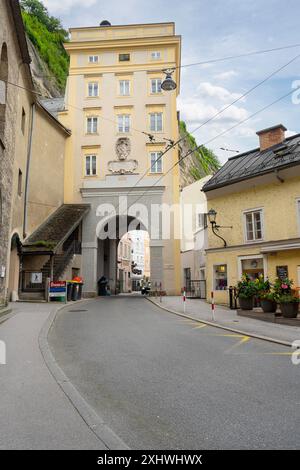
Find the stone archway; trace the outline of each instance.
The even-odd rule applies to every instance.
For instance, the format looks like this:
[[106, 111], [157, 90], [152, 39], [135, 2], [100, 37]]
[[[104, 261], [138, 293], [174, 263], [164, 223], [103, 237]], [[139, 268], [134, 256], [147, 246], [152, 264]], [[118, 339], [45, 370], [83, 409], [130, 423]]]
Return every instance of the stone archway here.
[[9, 267], [8, 290], [8, 296], [9, 300], [13, 300], [17, 299], [18, 295], [19, 282], [20, 266], [20, 260], [19, 256], [21, 244], [20, 238], [18, 233], [14, 233], [11, 238], [10, 248], [9, 261]]
[[[167, 290], [164, 274], [164, 261], [167, 265], [169, 260], [164, 257], [165, 245], [170, 245], [170, 240], [164, 241], [161, 237], [161, 219], [154, 224], [158, 226], [153, 230], [154, 222], [151, 210], [153, 206], [162, 204], [162, 198], [164, 187], [149, 188], [146, 194], [144, 188], [138, 188], [128, 196], [128, 188], [119, 187], [115, 188], [110, 187], [106, 189], [91, 189], [85, 188], [81, 190], [83, 201], [91, 204], [91, 210], [83, 221], [82, 244], [82, 269], [84, 280], [84, 294], [88, 297], [97, 295], [97, 282], [101, 273], [110, 279], [112, 292], [116, 293], [117, 253], [117, 248], [120, 238], [129, 231], [139, 227], [149, 232], [150, 240], [150, 267], [152, 284], [162, 283], [163, 288]], [[171, 284], [174, 277], [169, 275], [170, 291], [175, 292]], [[108, 236], [102, 239], [101, 234], [108, 229]], [[122, 197], [126, 198], [126, 210], [122, 202]], [[141, 196], [136, 204], [137, 197], [140, 192]], [[111, 236], [110, 231], [115, 232]]]

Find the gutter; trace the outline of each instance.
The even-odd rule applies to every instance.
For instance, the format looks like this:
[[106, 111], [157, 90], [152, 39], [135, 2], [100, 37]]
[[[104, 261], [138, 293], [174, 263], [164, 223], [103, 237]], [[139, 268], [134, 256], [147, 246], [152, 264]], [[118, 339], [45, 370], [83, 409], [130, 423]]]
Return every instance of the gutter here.
[[27, 225], [28, 205], [29, 183], [30, 164], [32, 152], [32, 146], [33, 134], [35, 119], [35, 103], [32, 103], [31, 108], [31, 120], [29, 136], [28, 147], [27, 157], [26, 170], [25, 186], [24, 197], [24, 202], [23, 225], [23, 238], [25, 239], [27, 235]]

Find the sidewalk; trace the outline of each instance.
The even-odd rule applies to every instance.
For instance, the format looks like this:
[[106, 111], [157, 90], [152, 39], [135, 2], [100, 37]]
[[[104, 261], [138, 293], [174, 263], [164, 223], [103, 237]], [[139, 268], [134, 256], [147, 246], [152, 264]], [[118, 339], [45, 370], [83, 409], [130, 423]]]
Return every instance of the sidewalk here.
[[[228, 308], [215, 305], [215, 321], [213, 321], [211, 305], [200, 299], [186, 299], [186, 310], [185, 315], [191, 316], [198, 320], [209, 322], [234, 330], [240, 330], [247, 335], [261, 336], [284, 342], [291, 344], [296, 340], [300, 340], [300, 327], [277, 324], [262, 321], [246, 317], [238, 316], [236, 310], [231, 310]], [[162, 304], [157, 298], [150, 298], [148, 299], [160, 306], [178, 313], [183, 314], [184, 310], [182, 297], [162, 297]]]
[[41, 354], [38, 341], [40, 332], [45, 322], [54, 308], [58, 309], [60, 305], [29, 303], [10, 304], [12, 315], [0, 318], [0, 339], [6, 343], [6, 365], [0, 365], [0, 386], [1, 390], [0, 413], [0, 449], [106, 449], [103, 444], [86, 424], [61, 389], [50, 373]]

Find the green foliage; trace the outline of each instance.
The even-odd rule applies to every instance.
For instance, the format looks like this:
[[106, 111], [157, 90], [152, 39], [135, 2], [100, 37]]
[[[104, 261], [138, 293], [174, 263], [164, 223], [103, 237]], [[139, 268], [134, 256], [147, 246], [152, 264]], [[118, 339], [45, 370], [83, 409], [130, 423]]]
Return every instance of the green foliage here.
[[239, 282], [237, 286], [237, 297], [245, 299], [249, 298], [253, 298], [257, 293], [258, 291], [256, 282], [251, 280], [249, 276], [246, 274], [244, 274]]
[[50, 241], [40, 240], [35, 242], [34, 242], [30, 245], [36, 247], [42, 247], [50, 249], [52, 249], [56, 246], [56, 242]]
[[61, 91], [63, 91], [65, 86], [66, 80], [68, 73], [69, 59], [67, 54], [63, 47], [63, 42], [68, 41], [68, 35], [67, 31], [63, 29], [60, 20], [49, 15], [47, 10], [41, 2], [37, 0], [23, 0], [21, 3], [23, 20], [26, 32], [28, 36], [36, 48], [40, 56], [48, 66], [50, 70], [53, 74]]
[[[190, 171], [191, 175], [196, 181], [208, 175], [216, 172], [221, 166], [219, 161], [217, 157], [213, 151], [203, 146], [194, 152], [194, 156], [197, 162], [197, 165], [193, 166]], [[195, 138], [187, 131], [186, 125], [184, 121], [180, 121], [179, 126], [181, 136], [186, 135], [186, 140], [188, 144], [191, 149], [197, 147], [198, 145]]]
[[274, 283], [274, 290], [275, 296], [278, 301], [282, 301], [278, 299], [281, 299], [286, 296], [291, 296], [292, 292], [293, 281], [289, 279], [288, 278], [284, 279], [277, 278]]
[[278, 302], [282, 304], [283, 303], [299, 303], [300, 301], [300, 299], [299, 298], [294, 296], [291, 294], [284, 294], [278, 297]]

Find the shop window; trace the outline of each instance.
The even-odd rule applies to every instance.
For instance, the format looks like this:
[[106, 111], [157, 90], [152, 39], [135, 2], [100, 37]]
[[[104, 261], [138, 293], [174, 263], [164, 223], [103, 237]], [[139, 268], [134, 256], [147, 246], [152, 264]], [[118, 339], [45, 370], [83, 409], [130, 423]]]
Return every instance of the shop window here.
[[227, 270], [227, 266], [226, 264], [222, 264], [220, 265], [215, 265], [214, 268], [214, 290], [218, 291], [225, 290], [227, 289], [228, 283]]

